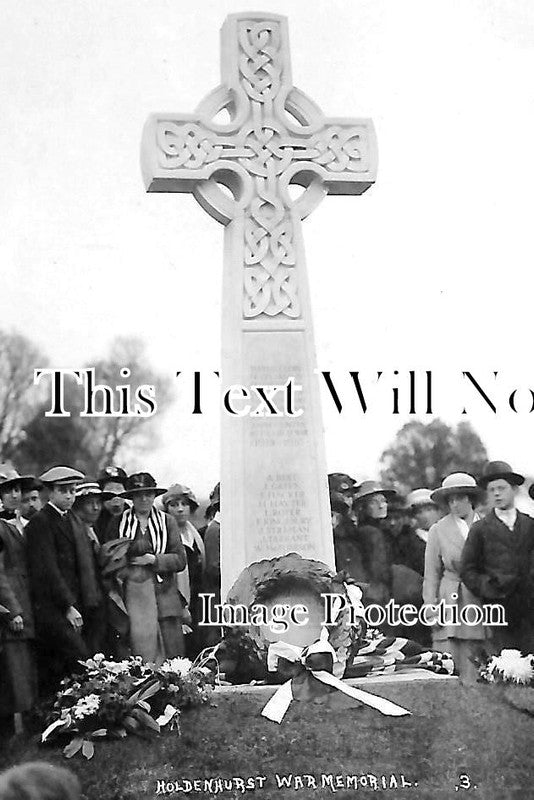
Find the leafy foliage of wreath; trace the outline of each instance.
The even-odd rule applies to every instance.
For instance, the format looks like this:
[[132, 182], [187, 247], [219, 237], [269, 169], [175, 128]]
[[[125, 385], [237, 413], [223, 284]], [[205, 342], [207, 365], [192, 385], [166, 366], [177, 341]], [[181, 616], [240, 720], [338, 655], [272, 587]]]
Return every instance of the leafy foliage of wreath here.
[[[335, 624], [329, 627], [329, 641], [337, 656], [336, 673], [341, 677], [348, 659], [357, 649], [366, 632], [363, 620], [356, 625], [351, 624], [350, 604], [346, 588], [347, 578], [344, 573], [333, 573], [331, 569], [321, 562], [304, 558], [294, 552], [283, 556], [253, 563], [243, 571], [230, 590], [226, 602], [232, 605], [242, 604], [250, 608], [255, 604], [265, 604], [277, 595], [288, 591], [293, 593], [299, 589], [314, 594], [320, 600], [323, 593], [341, 594], [346, 600], [345, 608], [341, 610]], [[231, 683], [242, 683], [254, 680], [267, 680], [275, 683], [288, 678], [279, 672], [268, 672], [267, 659], [269, 644], [259, 626], [250, 626], [226, 629], [224, 638], [218, 652], [221, 669]]]

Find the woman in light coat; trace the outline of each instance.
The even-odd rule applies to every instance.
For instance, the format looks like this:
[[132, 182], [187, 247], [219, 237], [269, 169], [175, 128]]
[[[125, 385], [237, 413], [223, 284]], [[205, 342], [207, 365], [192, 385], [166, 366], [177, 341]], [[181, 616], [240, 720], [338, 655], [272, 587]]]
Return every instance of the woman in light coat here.
[[[168, 490], [158, 487], [150, 473], [141, 472], [128, 476], [123, 497], [132, 501], [132, 507], [126, 509], [120, 517], [113, 518], [106, 533], [107, 543], [102, 547], [101, 562], [104, 575], [111, 574], [113, 548], [119, 545], [124, 564], [116, 573], [109, 590], [110, 598], [119, 598], [117, 604], [128, 617], [127, 637], [131, 654], [141, 656], [145, 662], [161, 663], [164, 659], [178, 657], [184, 651], [181, 624], [182, 607], [176, 583], [176, 574], [186, 567], [186, 555], [175, 520], [154, 507], [155, 497], [163, 494]], [[125, 629], [114, 624], [114, 614], [110, 612], [111, 624], [121, 640], [125, 639]], [[122, 647], [122, 640], [118, 641], [117, 650]], [[122, 548], [121, 541], [128, 546]]]
[[[449, 513], [430, 528], [425, 555], [425, 566], [423, 588], [423, 599], [425, 604], [437, 605], [441, 601], [456, 608], [445, 612], [443, 620], [444, 624], [440, 625], [436, 617], [427, 611], [427, 619], [435, 618], [432, 633], [433, 648], [438, 651], [450, 653], [453, 657], [457, 671], [463, 682], [471, 683], [476, 681], [477, 671], [470, 659], [482, 645], [487, 636], [487, 630], [482, 624], [470, 625], [455, 619], [467, 605], [481, 606], [480, 602], [461, 581], [460, 572], [462, 552], [471, 526], [479, 518], [473, 507], [480, 496], [480, 489], [472, 476], [465, 473], [453, 473], [444, 479], [441, 487], [431, 494], [432, 501], [445, 505]], [[468, 621], [476, 621], [476, 611], [468, 611]]]

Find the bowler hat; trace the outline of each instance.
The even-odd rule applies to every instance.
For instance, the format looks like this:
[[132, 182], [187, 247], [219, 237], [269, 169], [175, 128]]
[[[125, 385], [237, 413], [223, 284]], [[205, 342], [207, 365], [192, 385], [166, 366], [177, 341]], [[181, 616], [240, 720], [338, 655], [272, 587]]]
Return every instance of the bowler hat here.
[[84, 480], [84, 474], [77, 470], [66, 466], [55, 466], [43, 473], [39, 478], [40, 481], [45, 484], [59, 484], [66, 485], [80, 482]]
[[166, 493], [168, 489], [164, 488], [158, 487], [154, 478], [148, 472], [139, 472], [128, 476], [125, 487], [125, 491], [120, 494], [119, 496], [127, 498], [131, 498], [132, 496], [141, 492], [154, 492], [156, 496], [162, 495]]
[[359, 487], [353, 499], [353, 503], [357, 503], [374, 495], [379, 494], [384, 495], [387, 499], [391, 499], [397, 496], [397, 492], [393, 489], [385, 488], [377, 481], [369, 480], [363, 482]]
[[183, 498], [190, 506], [193, 511], [198, 510], [199, 505], [194, 494], [190, 488], [184, 485], [176, 483], [170, 486], [168, 490], [161, 496], [161, 501], [165, 508], [169, 502], [174, 499]]
[[0, 464], [0, 492], [6, 491], [14, 486], [19, 485], [22, 491], [26, 491], [34, 488], [38, 488], [40, 484], [33, 475], [21, 475], [11, 466], [7, 464]]
[[483, 474], [478, 483], [484, 488], [492, 481], [500, 479], [503, 479], [512, 485], [519, 486], [524, 483], [524, 476], [514, 472], [509, 464], [503, 461], [493, 461], [487, 463], [483, 470]]
[[464, 494], [470, 496], [480, 496], [481, 490], [474, 477], [466, 473], [456, 472], [449, 475], [443, 479], [441, 487], [435, 490], [431, 494], [431, 500], [436, 503], [445, 501], [451, 494]]

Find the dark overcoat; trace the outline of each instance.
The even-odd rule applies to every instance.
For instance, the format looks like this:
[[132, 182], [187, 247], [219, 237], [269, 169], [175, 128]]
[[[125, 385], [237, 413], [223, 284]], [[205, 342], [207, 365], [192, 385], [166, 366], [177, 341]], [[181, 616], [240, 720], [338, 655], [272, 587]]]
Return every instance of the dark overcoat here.
[[[33, 648], [34, 624], [28, 577], [25, 538], [14, 525], [0, 521], [0, 639], [4, 641], [0, 648], [0, 716], [29, 710], [35, 701], [37, 685]], [[8, 623], [19, 615], [23, 620], [23, 631], [12, 631]], [[2, 606], [8, 610], [7, 615], [1, 613]]]
[[86, 658], [87, 652], [81, 634], [75, 630], [66, 618], [66, 613], [72, 605], [80, 612], [80, 586], [74, 534], [68, 520], [48, 503], [43, 509], [31, 518], [25, 529], [30, 580], [34, 611], [36, 634], [41, 645], [63, 657], [70, 666], [76, 664], [77, 659]]
[[423, 576], [425, 567], [425, 559], [426, 543], [410, 525], [404, 525], [396, 539], [394, 563], [403, 565]]
[[334, 528], [334, 544], [336, 567], [337, 571], [344, 571], [358, 583], [365, 584], [368, 582], [368, 573], [364, 566], [363, 561], [362, 545], [358, 537], [357, 527], [353, 521], [347, 518], [342, 518], [338, 525]]
[[386, 605], [393, 595], [393, 574], [392, 570], [393, 558], [391, 541], [388, 533], [376, 524], [364, 524], [357, 527], [356, 535], [360, 544], [362, 556], [363, 566], [368, 578], [369, 586], [363, 595], [365, 604], [375, 604]]
[[527, 615], [532, 616], [532, 559], [534, 555], [534, 519], [519, 511], [512, 531], [491, 511], [485, 518], [472, 525], [463, 550], [460, 575], [463, 581], [473, 594], [484, 601], [500, 603], [504, 606], [509, 625], [514, 626], [522, 622]]
[[[7, 628], [4, 632], [4, 641], [13, 640], [34, 639], [34, 622], [28, 572], [25, 536], [21, 535], [15, 527], [3, 521], [0, 521], [0, 549], [3, 553], [3, 559], [4, 573], [10, 588], [11, 598], [8, 604], [11, 619], [19, 615], [23, 617], [24, 627], [22, 632], [16, 633]], [[5, 605], [4, 601], [0, 600]]]

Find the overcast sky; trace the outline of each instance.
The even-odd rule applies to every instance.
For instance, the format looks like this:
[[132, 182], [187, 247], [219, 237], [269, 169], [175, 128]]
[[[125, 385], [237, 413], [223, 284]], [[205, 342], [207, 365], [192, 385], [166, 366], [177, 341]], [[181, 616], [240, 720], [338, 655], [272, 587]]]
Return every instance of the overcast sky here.
[[[436, 413], [451, 423], [460, 420], [463, 406], [494, 458], [506, 458], [516, 469], [534, 473], [534, 413], [527, 413], [534, 374], [530, 356], [532, 336], [532, 188], [534, 184], [534, 6], [529, 0], [328, 0], [263, 0], [262, 10], [288, 15], [294, 82], [330, 115], [372, 116], [378, 136], [379, 166], [377, 184], [362, 196], [327, 198], [304, 224], [319, 367], [336, 375], [348, 403], [340, 416], [326, 393], [322, 396], [329, 470], [373, 477], [380, 453], [407, 417], [390, 413], [394, 369], [406, 386], [408, 369], [434, 371]], [[54, 366], [81, 366], [103, 353], [116, 333], [142, 335], [155, 365], [165, 374], [219, 368], [220, 304], [223, 230], [187, 195], [145, 195], [139, 167], [140, 136], [146, 116], [153, 111], [190, 111], [220, 80], [219, 30], [226, 14], [248, 9], [235, 1], [121, 0], [6, 0], [2, 5], [2, 42], [0, 46], [0, 262], [2, 266], [1, 328], [15, 327], [35, 340]], [[192, 417], [190, 391], [159, 413], [163, 442], [143, 461], [161, 481], [181, 480], [203, 494], [218, 478], [218, 407], [214, 383], [202, 417]], [[384, 389], [377, 385], [364, 418], [345, 373], [357, 369], [370, 387], [377, 370], [384, 371]], [[496, 416], [460, 382], [461, 370], [471, 370], [496, 398]], [[509, 410], [506, 397], [517, 387], [518, 414]]]

